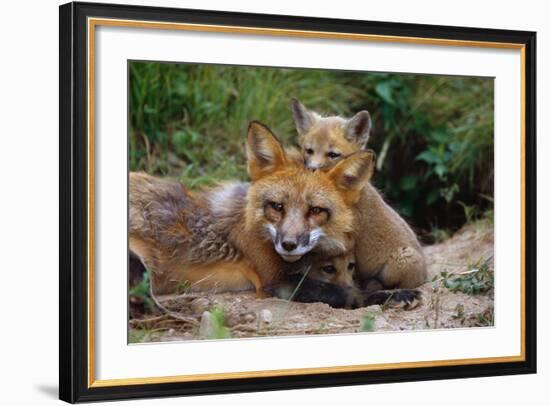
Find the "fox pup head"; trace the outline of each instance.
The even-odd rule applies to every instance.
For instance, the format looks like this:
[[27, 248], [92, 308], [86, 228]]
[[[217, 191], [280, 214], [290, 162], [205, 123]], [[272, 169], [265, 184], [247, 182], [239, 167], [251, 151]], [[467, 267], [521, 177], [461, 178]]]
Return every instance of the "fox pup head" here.
[[346, 288], [354, 288], [355, 286], [354, 274], [355, 268], [355, 257], [352, 250], [340, 255], [328, 257], [325, 255], [316, 253], [312, 254], [310, 270], [308, 274], [309, 278], [326, 283], [340, 286]]
[[352, 250], [339, 256], [328, 257], [323, 253], [312, 253], [305, 256], [298, 271], [289, 274], [287, 279], [280, 283], [265, 287], [266, 291], [275, 297], [302, 302], [315, 302], [322, 301], [333, 307], [353, 307], [356, 302], [356, 296], [359, 292], [354, 276], [355, 258]]
[[296, 99], [291, 99], [291, 107], [294, 120], [299, 137], [299, 143], [306, 167], [313, 169], [333, 166], [340, 159], [364, 148], [367, 142], [371, 128], [371, 119], [368, 111], [361, 111], [350, 119], [346, 119], [337, 116], [323, 117], [307, 108]]
[[374, 154], [369, 151], [360, 151], [340, 161], [328, 171], [309, 171], [303, 165], [288, 158], [282, 146], [269, 129], [261, 123], [252, 122], [249, 127], [247, 143], [248, 170], [252, 183], [247, 195], [246, 224], [248, 231], [258, 231], [273, 243], [275, 251], [287, 262], [294, 262], [315, 248], [332, 255], [340, 254], [346, 251], [346, 242], [347, 234], [353, 231], [354, 207], [360, 196], [361, 191], [371, 177], [374, 164]]

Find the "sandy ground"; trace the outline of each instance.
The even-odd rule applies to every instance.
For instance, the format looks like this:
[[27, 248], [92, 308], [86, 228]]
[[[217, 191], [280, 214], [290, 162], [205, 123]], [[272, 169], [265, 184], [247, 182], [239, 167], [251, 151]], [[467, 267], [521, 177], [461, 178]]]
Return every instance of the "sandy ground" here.
[[443, 243], [424, 247], [429, 269], [429, 282], [420, 287], [424, 298], [420, 306], [412, 310], [406, 310], [373, 306], [351, 310], [335, 309], [323, 303], [304, 304], [272, 298], [257, 300], [252, 292], [194, 295], [166, 296], [157, 298], [170, 314], [143, 315], [130, 321], [130, 337], [132, 342], [189, 340], [205, 338], [212, 333], [212, 320], [203, 313], [216, 308], [223, 308], [225, 333], [232, 338], [262, 336], [342, 333], [368, 331], [385, 331], [488, 326], [493, 324], [493, 291], [474, 295], [451, 291], [444, 286], [441, 272], [457, 274], [470, 271], [483, 261], [487, 261], [489, 270], [493, 272], [493, 238], [492, 225], [481, 222], [465, 227]]

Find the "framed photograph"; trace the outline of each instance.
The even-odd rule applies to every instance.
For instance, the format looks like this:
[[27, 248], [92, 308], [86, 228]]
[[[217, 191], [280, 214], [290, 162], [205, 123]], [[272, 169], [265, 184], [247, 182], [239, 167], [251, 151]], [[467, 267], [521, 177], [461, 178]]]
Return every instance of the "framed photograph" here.
[[285, 389], [530, 373], [536, 372], [536, 251], [535, 76], [536, 34], [532, 32], [83, 3], [67, 3], [60, 8], [60, 398], [68, 402]]

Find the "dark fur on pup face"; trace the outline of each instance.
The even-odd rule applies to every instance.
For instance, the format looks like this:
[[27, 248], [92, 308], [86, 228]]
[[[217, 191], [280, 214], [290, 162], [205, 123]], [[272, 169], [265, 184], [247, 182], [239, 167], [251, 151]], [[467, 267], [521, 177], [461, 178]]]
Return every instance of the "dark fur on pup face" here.
[[288, 277], [288, 281], [284, 283], [266, 288], [267, 291], [274, 296], [287, 300], [305, 303], [314, 303], [319, 302], [327, 304], [334, 308], [341, 308], [352, 309], [376, 305], [395, 307], [399, 307], [407, 310], [417, 307], [422, 301], [422, 295], [420, 291], [416, 289], [404, 289], [369, 291], [361, 290], [323, 282], [298, 274], [293, 274]]
[[287, 274], [287, 281], [265, 288], [268, 293], [279, 298], [305, 303], [323, 302], [334, 308], [342, 308], [351, 309], [375, 305], [380, 305], [410, 309], [414, 308], [421, 303], [421, 292], [415, 289], [382, 290], [381, 284], [374, 279], [364, 282], [359, 289], [354, 277], [355, 269], [355, 257], [352, 249], [346, 253], [338, 256], [328, 257], [313, 253], [298, 263], [284, 270]]

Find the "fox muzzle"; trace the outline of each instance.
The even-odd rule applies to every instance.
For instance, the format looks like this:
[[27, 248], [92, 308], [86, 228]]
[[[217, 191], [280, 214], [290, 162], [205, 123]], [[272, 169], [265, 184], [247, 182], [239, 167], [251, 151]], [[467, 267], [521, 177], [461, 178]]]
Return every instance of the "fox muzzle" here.
[[296, 262], [303, 256], [312, 250], [323, 233], [320, 229], [316, 229], [309, 231], [304, 231], [299, 234], [293, 234], [280, 232], [272, 224], [268, 224], [267, 228], [274, 244], [275, 251], [287, 262]]

